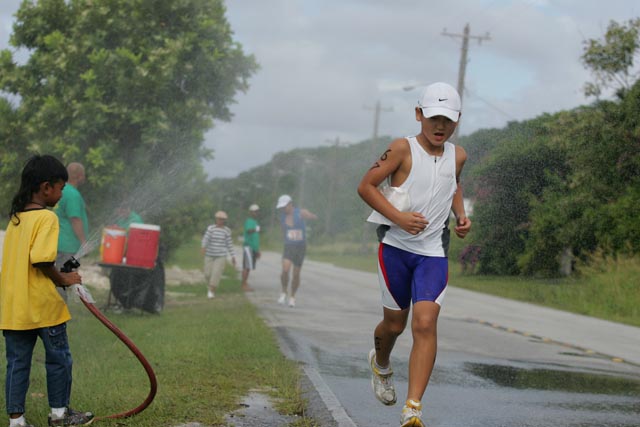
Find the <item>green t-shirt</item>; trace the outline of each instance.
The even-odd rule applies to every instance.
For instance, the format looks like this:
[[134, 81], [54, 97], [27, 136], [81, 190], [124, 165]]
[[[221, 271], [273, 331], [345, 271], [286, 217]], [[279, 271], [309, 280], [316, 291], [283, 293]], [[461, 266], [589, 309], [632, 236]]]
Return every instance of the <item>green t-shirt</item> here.
[[134, 223], [143, 223], [143, 221], [140, 215], [133, 211], [131, 211], [128, 217], [124, 218], [120, 218], [116, 221], [116, 225], [124, 229], [128, 232], [131, 224]]
[[60, 230], [58, 244], [58, 251], [66, 253], [75, 253], [80, 249], [81, 243], [75, 234], [72, 227], [71, 218], [80, 218], [83, 224], [85, 238], [88, 238], [88, 220], [86, 212], [85, 203], [81, 194], [73, 185], [66, 184], [62, 192], [62, 196], [54, 210], [57, 215], [59, 220]]
[[258, 222], [253, 218], [248, 218], [244, 224], [244, 246], [248, 246], [255, 251], [259, 251], [260, 244], [260, 240], [259, 231], [256, 231], [252, 233], [248, 233], [248, 230], [256, 229], [258, 226]]

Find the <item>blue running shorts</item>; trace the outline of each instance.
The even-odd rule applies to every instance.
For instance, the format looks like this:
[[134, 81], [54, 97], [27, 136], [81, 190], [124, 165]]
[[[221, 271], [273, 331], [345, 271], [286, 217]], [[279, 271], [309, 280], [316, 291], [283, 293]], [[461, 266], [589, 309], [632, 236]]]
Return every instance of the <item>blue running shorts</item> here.
[[448, 280], [448, 257], [435, 257], [420, 255], [381, 243], [378, 252], [378, 274], [383, 306], [395, 310], [404, 310], [419, 301], [430, 301], [441, 305], [444, 297]]

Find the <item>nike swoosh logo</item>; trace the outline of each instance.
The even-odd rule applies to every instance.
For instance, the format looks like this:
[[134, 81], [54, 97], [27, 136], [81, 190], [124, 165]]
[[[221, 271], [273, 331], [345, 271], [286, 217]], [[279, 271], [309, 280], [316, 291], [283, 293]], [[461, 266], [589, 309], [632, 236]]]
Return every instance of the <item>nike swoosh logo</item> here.
[[447, 98], [438, 98], [439, 102], [442, 102], [448, 100]]

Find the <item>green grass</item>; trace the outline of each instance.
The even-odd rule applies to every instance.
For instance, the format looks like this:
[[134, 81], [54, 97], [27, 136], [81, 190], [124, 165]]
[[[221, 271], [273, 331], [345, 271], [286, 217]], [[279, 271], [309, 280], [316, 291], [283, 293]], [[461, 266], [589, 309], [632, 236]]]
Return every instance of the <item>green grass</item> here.
[[[225, 425], [224, 416], [239, 408], [238, 403], [251, 390], [260, 390], [277, 399], [276, 407], [281, 413], [303, 415], [305, 404], [299, 387], [300, 371], [296, 363], [285, 358], [279, 350], [273, 333], [259, 317], [255, 309], [240, 290], [239, 281], [235, 277], [223, 279], [215, 300], [207, 300], [205, 285], [167, 287], [165, 308], [159, 315], [152, 315], [136, 310], [121, 314], [105, 313], [141, 350], [155, 370], [158, 383], [157, 395], [149, 408], [132, 418], [100, 421], [103, 426], [166, 426], [195, 422], [210, 426]], [[132, 353], [79, 302], [69, 302], [73, 317], [69, 324], [68, 331], [74, 362], [74, 377], [71, 406], [83, 410], [91, 410], [99, 417], [130, 410], [143, 402], [149, 391], [149, 381], [144, 370]], [[46, 425], [48, 409], [43, 350], [38, 343], [34, 356], [30, 387], [27, 399], [27, 418], [36, 425]], [[301, 427], [315, 425], [312, 420], [300, 416], [293, 425]], [[106, 292], [93, 291], [99, 307], [106, 302]], [[0, 379], [4, 382], [4, 370]]]
[[451, 283], [460, 287], [527, 302], [640, 327], [640, 265], [638, 257], [621, 257], [617, 259], [594, 259], [589, 266], [582, 266], [574, 277], [551, 280], [547, 280], [518, 277], [506, 277], [471, 275], [462, 275], [457, 264], [452, 268]]
[[184, 269], [202, 269], [203, 263], [203, 257], [200, 252], [201, 244], [201, 236], [194, 236], [191, 240], [187, 242], [173, 252], [169, 260], [166, 264], [169, 265], [177, 265]]
[[[620, 257], [616, 259], [594, 258], [589, 266], [581, 266], [576, 277], [548, 280], [507, 276], [491, 276], [462, 274], [458, 262], [450, 262], [449, 283], [454, 286], [507, 298], [531, 303], [640, 327], [640, 257]], [[309, 248], [309, 258], [320, 261], [329, 262], [341, 267], [358, 269], [364, 271], [377, 272], [377, 256], [373, 251], [367, 255], [359, 254], [357, 248], [340, 244]]]

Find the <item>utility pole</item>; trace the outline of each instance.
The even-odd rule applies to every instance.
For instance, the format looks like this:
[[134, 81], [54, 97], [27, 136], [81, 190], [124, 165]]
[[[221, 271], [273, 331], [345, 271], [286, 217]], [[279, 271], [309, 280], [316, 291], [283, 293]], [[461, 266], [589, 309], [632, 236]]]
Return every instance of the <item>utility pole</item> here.
[[335, 207], [335, 191], [337, 176], [338, 153], [340, 142], [339, 137], [336, 137], [334, 141], [326, 141], [332, 143], [331, 155], [328, 180], [329, 180], [329, 185], [327, 202], [325, 212], [325, 233], [330, 236], [333, 236], [332, 225], [332, 218]]
[[304, 154], [301, 156], [299, 174], [300, 178], [298, 182], [298, 197], [296, 202], [297, 206], [304, 207], [304, 203], [305, 189], [306, 181], [307, 169], [310, 164], [314, 163], [314, 160]]
[[[278, 196], [279, 185], [281, 177], [282, 177], [288, 173], [286, 171], [277, 167], [275, 160], [272, 158], [271, 176], [274, 182], [273, 186], [272, 195], [272, 200], [276, 200]], [[269, 210], [271, 211], [270, 224], [271, 229], [275, 228], [276, 220], [276, 210], [274, 206]]]
[[375, 155], [376, 153], [374, 152], [376, 144], [378, 139], [378, 131], [380, 116], [380, 112], [392, 112], [393, 108], [390, 107], [384, 108], [381, 107], [380, 101], [377, 101], [375, 107], [371, 108], [366, 106], [363, 108], [369, 110], [374, 110], [374, 116], [373, 133], [371, 145], [372, 154]]
[[[483, 40], [491, 40], [490, 35], [488, 32], [483, 36], [470, 36], [470, 27], [468, 23], [464, 26], [463, 34], [448, 33], [446, 29], [443, 29], [442, 35], [454, 38], [462, 38], [461, 56], [459, 66], [457, 89], [461, 99], [461, 107], [462, 105], [462, 101], [465, 88], [465, 79], [468, 51], [469, 39], [477, 39], [479, 46]], [[459, 122], [452, 139], [457, 142], [460, 126]]]
[[[390, 112], [394, 109], [390, 107], [385, 108], [381, 107], [380, 101], [378, 100], [374, 108], [374, 120], [372, 141], [370, 145], [373, 152], [377, 148], [376, 146], [378, 138], [378, 129], [380, 117], [380, 112]], [[362, 231], [361, 252], [366, 253], [367, 232], [369, 228], [366, 220], [363, 225]], [[368, 216], [369, 210], [369, 206], [365, 204], [365, 217]], [[372, 157], [375, 158], [376, 153], [372, 152]], [[365, 106], [364, 108], [368, 110], [373, 109]]]

